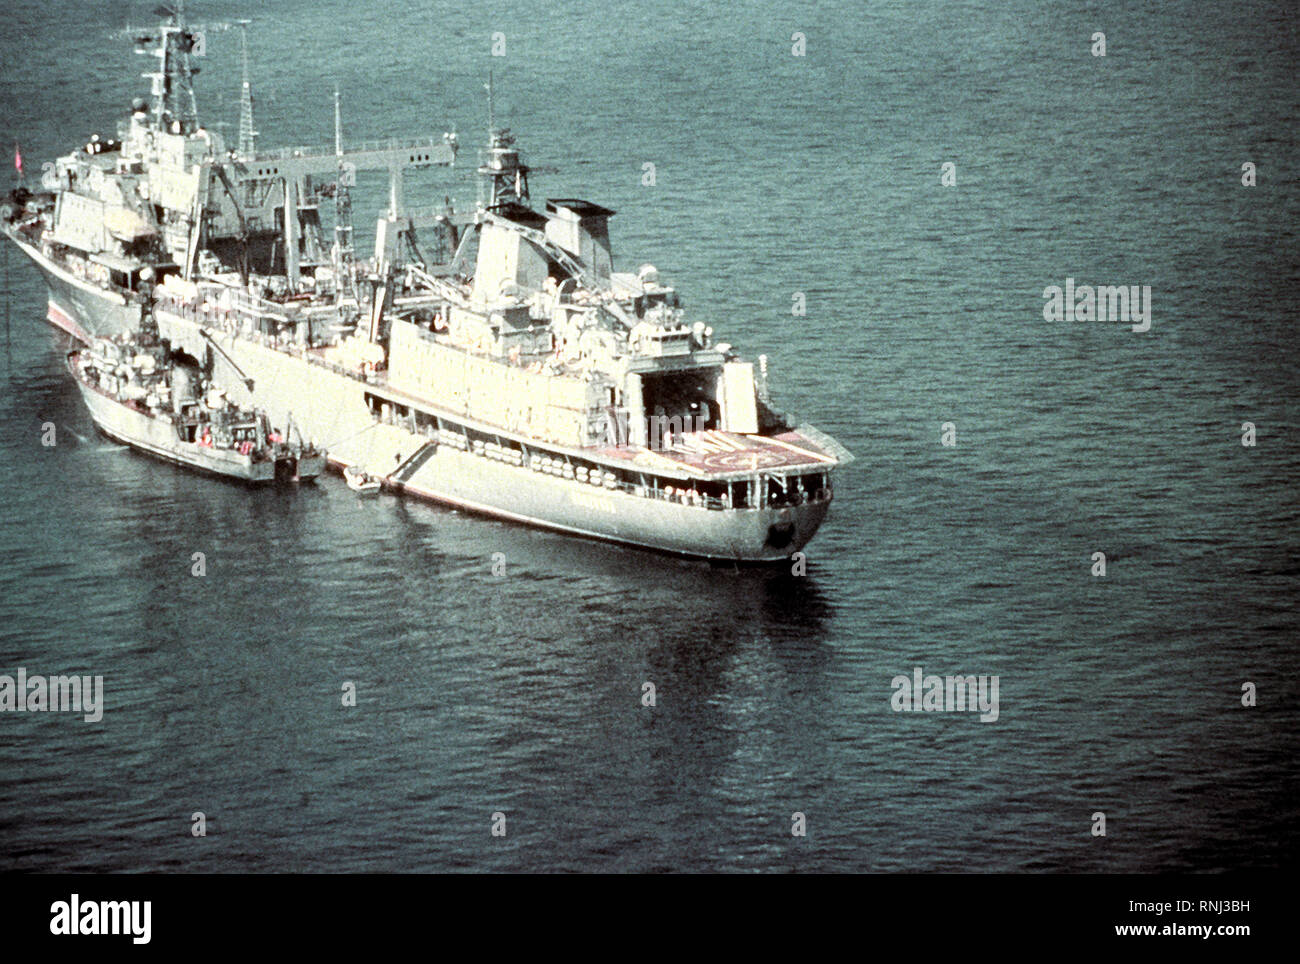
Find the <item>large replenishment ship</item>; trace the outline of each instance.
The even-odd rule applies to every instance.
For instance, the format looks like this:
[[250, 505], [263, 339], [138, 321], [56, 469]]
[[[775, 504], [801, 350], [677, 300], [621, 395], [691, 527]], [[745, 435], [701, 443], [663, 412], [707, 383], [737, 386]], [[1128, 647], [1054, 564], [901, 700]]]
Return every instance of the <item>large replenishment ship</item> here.
[[[225, 388], [233, 404], [265, 410], [274, 424], [295, 424], [337, 466], [380, 479], [386, 489], [514, 521], [682, 555], [737, 562], [784, 561], [812, 538], [830, 509], [833, 471], [852, 457], [833, 439], [780, 413], [768, 398], [766, 358], [747, 362], [705, 323], [687, 318], [676, 291], [648, 264], [633, 272], [616, 271], [608, 228], [613, 211], [584, 199], [551, 197], [539, 211], [529, 197], [529, 171], [510, 132], [494, 123], [489, 97], [489, 137], [478, 168], [481, 191], [473, 210], [406, 208], [401, 176], [408, 165], [451, 164], [455, 137], [344, 149], [337, 119], [334, 151], [233, 152], [221, 161], [214, 150], [195, 147], [190, 199], [177, 195], [167, 210], [188, 210], [189, 236], [173, 230], [168, 261], [143, 265], [133, 305], [173, 354]], [[359, 258], [352, 241], [350, 193], [358, 163], [390, 170], [388, 209], [377, 223], [373, 257]], [[166, 85], [154, 112], [164, 126], [181, 121], [176, 137], [194, 137], [191, 104], [174, 104], [174, 91], [190, 89], [187, 83]], [[52, 225], [33, 222], [30, 202], [9, 230], [43, 246], [59, 230], [62, 195]], [[321, 197], [333, 198], [334, 242], [326, 249], [318, 228]], [[155, 237], [169, 237], [164, 216]], [[98, 320], [77, 315], [82, 328]], [[259, 190], [240, 191], [250, 178]]]

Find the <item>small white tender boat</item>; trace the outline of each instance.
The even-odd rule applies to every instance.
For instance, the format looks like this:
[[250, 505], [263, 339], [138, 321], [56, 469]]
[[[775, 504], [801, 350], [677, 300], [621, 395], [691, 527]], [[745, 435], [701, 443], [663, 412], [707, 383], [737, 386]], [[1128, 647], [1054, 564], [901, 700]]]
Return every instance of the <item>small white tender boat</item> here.
[[380, 492], [382, 485], [381, 480], [366, 472], [358, 466], [350, 465], [343, 470], [343, 476], [349, 488], [363, 496], [374, 496]]

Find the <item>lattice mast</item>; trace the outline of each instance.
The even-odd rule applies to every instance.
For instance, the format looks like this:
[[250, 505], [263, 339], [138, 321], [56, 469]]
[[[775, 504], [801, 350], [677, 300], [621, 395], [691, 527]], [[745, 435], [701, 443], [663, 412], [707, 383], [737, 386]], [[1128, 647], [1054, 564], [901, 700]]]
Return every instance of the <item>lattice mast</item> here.
[[354, 168], [346, 163], [342, 144], [341, 105], [340, 93], [336, 87], [334, 94], [335, 118], [335, 152], [338, 160], [335, 190], [335, 266], [338, 297], [342, 298], [345, 293], [352, 290], [354, 275], [355, 256], [353, 244], [353, 230], [350, 191], [355, 179]]
[[241, 30], [242, 80], [239, 129], [238, 153], [243, 158], [251, 158], [255, 155], [257, 132], [254, 127], [253, 104], [250, 79], [247, 33], [248, 20], [237, 21]]
[[156, 34], [136, 35], [137, 45], [158, 44], [152, 52], [159, 60], [158, 70], [143, 75], [151, 81], [152, 109], [154, 122], [157, 127], [173, 133], [192, 134], [198, 129], [197, 105], [192, 82], [193, 74], [197, 72], [190, 62], [190, 56], [197, 44], [203, 44], [202, 34], [190, 29], [185, 22], [183, 0], [177, 0], [175, 7], [160, 7], [159, 12], [166, 17]]

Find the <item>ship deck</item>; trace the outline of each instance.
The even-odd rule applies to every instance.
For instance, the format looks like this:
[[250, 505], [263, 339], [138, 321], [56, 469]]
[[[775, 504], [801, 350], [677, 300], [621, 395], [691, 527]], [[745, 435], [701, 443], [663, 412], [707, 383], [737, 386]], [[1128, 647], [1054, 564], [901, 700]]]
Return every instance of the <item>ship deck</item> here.
[[593, 454], [607, 461], [631, 463], [646, 469], [662, 468], [688, 471], [693, 475], [725, 479], [751, 475], [757, 471], [776, 471], [830, 469], [839, 461], [793, 430], [770, 436], [740, 434], [713, 429], [681, 436], [681, 441], [669, 449], [652, 450], [644, 447], [609, 446], [592, 450]]

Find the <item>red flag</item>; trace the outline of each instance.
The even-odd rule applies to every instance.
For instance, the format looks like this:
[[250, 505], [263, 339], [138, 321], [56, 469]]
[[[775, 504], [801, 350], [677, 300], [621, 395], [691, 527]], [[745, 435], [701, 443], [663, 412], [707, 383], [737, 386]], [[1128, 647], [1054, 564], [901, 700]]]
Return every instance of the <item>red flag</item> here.
[[23, 174], [23, 165], [22, 156], [17, 142], [15, 145], [15, 153], [14, 162], [16, 170], [20, 176]]

